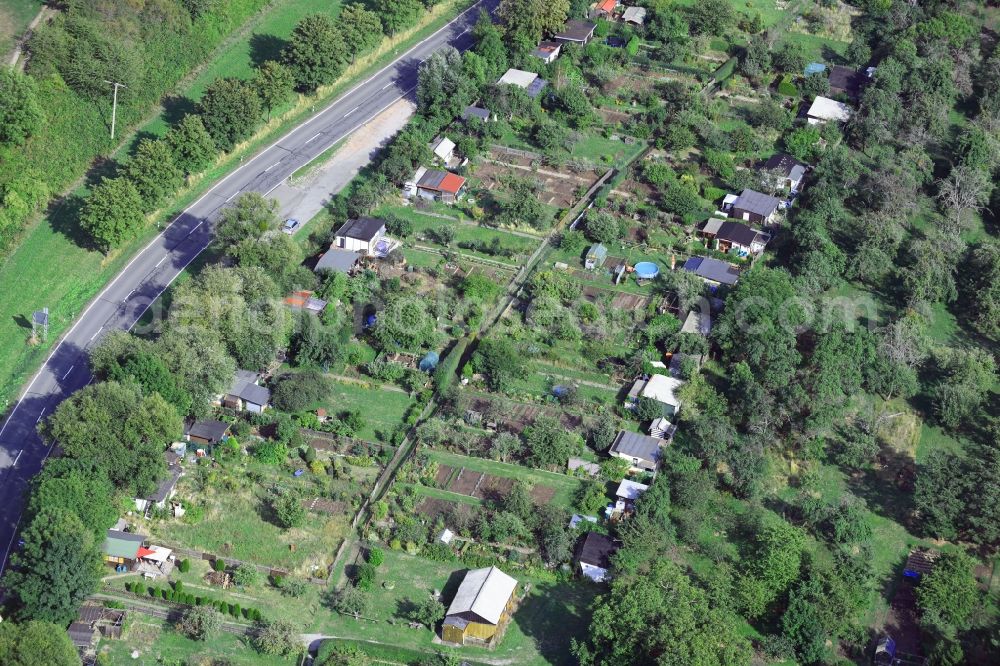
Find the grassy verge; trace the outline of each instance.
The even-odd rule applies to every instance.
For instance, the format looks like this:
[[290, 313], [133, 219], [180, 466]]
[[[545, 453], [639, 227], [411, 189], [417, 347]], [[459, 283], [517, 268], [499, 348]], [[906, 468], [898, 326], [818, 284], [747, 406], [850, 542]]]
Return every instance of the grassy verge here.
[[13, 48], [17, 40], [37, 13], [42, 5], [41, 0], [0, 0], [0, 56], [6, 60], [6, 56]]
[[[29, 233], [20, 246], [0, 268], [0, 379], [0, 409], [7, 410], [18, 389], [37, 369], [60, 336], [64, 334], [87, 304], [159, 230], [151, 225], [142, 236], [109, 257], [85, 245], [75, 222], [76, 197], [69, 197]], [[346, 72], [338, 83], [322, 90], [316, 97], [298, 99], [291, 108], [273, 119], [251, 140], [237, 147], [177, 196], [172, 207], [154, 216], [162, 223], [180, 213], [221, 178], [238, 167], [241, 162], [311, 115], [316, 107], [325, 104], [388, 64], [399, 54], [445, 25], [469, 3], [464, 0], [437, 6], [421, 25], [386, 42], [375, 54], [360, 61]], [[50, 333], [47, 344], [28, 346], [31, 312], [46, 306], [50, 308]], [[75, 195], [86, 194], [84, 186]]]

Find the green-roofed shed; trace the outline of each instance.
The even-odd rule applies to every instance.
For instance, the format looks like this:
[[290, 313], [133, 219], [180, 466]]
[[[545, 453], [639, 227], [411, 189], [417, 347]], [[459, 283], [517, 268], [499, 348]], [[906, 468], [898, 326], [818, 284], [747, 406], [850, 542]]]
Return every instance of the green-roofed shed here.
[[125, 560], [135, 560], [140, 548], [147, 537], [140, 534], [129, 533], [116, 530], [108, 530], [104, 547], [104, 551], [107, 561], [118, 563], [124, 563]]

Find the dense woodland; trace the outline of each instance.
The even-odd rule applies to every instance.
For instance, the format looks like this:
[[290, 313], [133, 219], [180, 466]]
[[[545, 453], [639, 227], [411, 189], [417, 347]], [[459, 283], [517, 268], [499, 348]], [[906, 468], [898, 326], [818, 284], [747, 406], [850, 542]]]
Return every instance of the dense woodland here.
[[[646, 373], [666, 351], [710, 357], [704, 367], [685, 365], [678, 430], [660, 470], [628, 519], [606, 528], [620, 543], [610, 584], [597, 590], [585, 635], [573, 640], [572, 657], [585, 665], [650, 664], [863, 663], [876, 636], [868, 610], [892, 588], [893, 575], [879, 570], [877, 521], [889, 518], [918, 539], [934, 539], [942, 554], [917, 589], [922, 638], [930, 664], [993, 663], [1000, 658], [996, 597], [978, 586], [973, 569], [1000, 545], [1000, 420], [995, 356], [1000, 328], [1000, 256], [994, 210], [1000, 154], [1000, 55], [989, 17], [971, 3], [874, 0], [858, 3], [845, 63], [876, 68], [849, 123], [811, 126], [794, 116], [829, 84], [802, 74], [807, 55], [725, 0], [709, 0], [687, 7], [664, 0], [646, 0], [647, 25], [620, 31], [624, 44], [641, 39], [662, 63], [686, 62], [708, 40], [732, 34], [732, 61], [697, 83], [669, 81], [640, 96], [623, 130], [669, 157], [630, 166], [627, 173], [652, 191], [648, 201], [625, 203], [603, 190], [578, 230], [554, 233], [550, 246], [575, 257], [591, 242], [622, 243], [632, 219], [650, 228], [687, 226], [708, 216], [724, 192], [762, 185], [749, 166], [779, 148], [814, 166], [772, 247], [721, 295], [726, 303], [709, 339], [681, 332], [678, 318], [651, 310], [632, 312], [585, 300], [580, 283], [544, 266], [532, 274], [520, 294], [525, 307], [491, 330], [483, 315], [500, 298], [501, 286], [476, 274], [447, 282], [433, 271], [385, 279], [374, 273], [313, 275], [302, 262], [332, 239], [326, 227], [303, 244], [280, 232], [273, 202], [248, 194], [222, 215], [214, 250], [222, 258], [173, 290], [167, 320], [149, 337], [109, 334], [91, 358], [97, 381], [70, 398], [40, 426], [63, 450], [36, 479], [22, 527], [23, 546], [4, 580], [16, 624], [0, 624], [0, 655], [36, 649], [67, 623], [101, 578], [101, 535], [119, 516], [122, 500], [147, 493], [164, 472], [162, 449], [181, 434], [183, 419], [208, 415], [237, 368], [264, 369], [280, 354], [286, 360], [271, 384], [276, 409], [253, 419], [232, 419], [239, 439], [258, 433], [248, 455], [273, 465], [306, 451], [298, 427], [318, 427], [313, 406], [330, 391], [328, 369], [350, 367], [414, 396], [414, 408], [382, 440], [397, 446], [411, 428], [420, 451], [401, 470], [402, 483], [432, 487], [437, 469], [427, 452], [447, 450], [539, 470], [562, 470], [570, 455], [603, 453], [619, 428], [635, 428], [657, 416], [640, 402], [634, 414], [565, 391], [542, 404], [590, 417], [576, 432], [545, 416], [519, 432], [484, 434], [469, 419], [471, 398], [456, 379], [477, 380], [494, 401], [482, 418], [504, 424], [535, 363], [569, 347], [578, 365]], [[528, 55], [540, 38], [587, 11], [587, 2], [503, 0], [496, 24], [482, 18], [471, 51], [440, 50], [420, 68], [417, 115], [333, 205], [327, 227], [380, 209], [430, 156], [428, 143], [447, 128], [464, 157], [474, 158], [511, 132], [526, 137], [550, 165], [575, 162], [574, 147], [599, 124], [600, 87], [622, 73], [639, 51], [593, 43], [546, 65]], [[148, 212], [171, 196], [184, 179], [248, 136], [281, 99], [333, 82], [353, 58], [416, 20], [421, 2], [378, 2], [346, 8], [335, 22], [316, 16], [301, 22], [281, 60], [264, 63], [251, 83], [222, 78], [164, 140], [145, 140], [119, 174], [97, 185], [80, 219], [106, 251], [136, 235]], [[67, 16], [37, 36], [28, 76], [6, 75], [24, 113], [0, 115], [0, 138], [11, 153], [42, 126], [44, 73], [81, 96], [90, 77], [68, 65], [95, 34], [85, 29], [93, 15], [71, 3]], [[486, 503], [449, 525], [467, 537], [538, 549], [528, 565], [554, 576], [573, 555], [565, 510], [531, 505], [526, 485], [516, 485], [502, 501]], [[531, 181], [513, 179], [477, 199], [467, 212], [485, 227], [549, 232], [558, 218], [540, 204]], [[918, 463], [911, 486], [865, 482], [894, 450], [886, 434], [902, 414], [916, 414], [946, 440]], [[398, 490], [373, 509], [376, 526], [366, 537], [431, 553], [434, 525], [413, 518], [413, 490]], [[760, 97], [744, 118], [723, 118], [709, 95], [737, 76]], [[607, 502], [605, 484], [622, 478], [622, 467], [606, 463], [573, 501], [574, 510], [597, 514]], [[687, 309], [708, 292], [690, 274], [670, 271], [653, 288]], [[553, 86], [540, 100], [493, 82], [510, 66], [542, 72]], [[451, 347], [432, 378], [374, 355], [418, 352]], [[319, 316], [289, 312], [280, 301], [292, 289], [310, 289], [332, 304]], [[331, 603], [340, 613], [362, 612], [369, 569]], [[484, 125], [458, 121], [464, 107], [479, 100], [500, 118]], [[361, 428], [364, 414], [345, 410], [324, 427], [349, 435]], [[414, 235], [410, 220], [386, 216], [388, 232], [404, 241]], [[444, 609], [427, 604], [412, 615], [432, 627]], [[358, 331], [354, 317], [368, 311], [381, 315], [369, 329]], [[850, 480], [833, 498], [824, 485], [834, 473]], [[360, 655], [333, 655], [324, 663], [366, 663]], [[214, 619], [189, 617], [188, 636]], [[139, 57], [121, 76], [143, 77]], [[445, 285], [428, 298], [421, 281]], [[437, 411], [422, 421], [418, 414], [433, 401]]]

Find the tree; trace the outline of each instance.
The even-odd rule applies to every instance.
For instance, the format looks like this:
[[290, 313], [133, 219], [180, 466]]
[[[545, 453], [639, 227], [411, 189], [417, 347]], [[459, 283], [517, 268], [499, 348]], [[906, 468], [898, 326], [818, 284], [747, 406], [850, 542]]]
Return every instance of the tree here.
[[383, 31], [382, 23], [378, 13], [367, 9], [361, 4], [349, 4], [342, 8], [336, 20], [336, 25], [353, 64], [357, 56], [365, 53], [373, 49], [380, 43]]
[[222, 627], [222, 616], [217, 609], [211, 606], [202, 605], [186, 609], [176, 627], [178, 631], [193, 640], [204, 641], [217, 636]]
[[938, 199], [942, 206], [954, 215], [954, 224], [956, 228], [961, 228], [964, 224], [963, 220], [965, 213], [978, 211], [989, 199], [993, 187], [988, 173], [980, 169], [965, 165], [953, 166], [948, 178], [938, 181]]
[[473, 357], [473, 364], [477, 371], [484, 375], [486, 384], [489, 389], [496, 392], [509, 392], [513, 387], [514, 383], [526, 377], [528, 372], [523, 356], [516, 350], [511, 342], [505, 338], [490, 338], [481, 342]]
[[66, 510], [47, 510], [36, 515], [20, 535], [25, 545], [11, 556], [11, 566], [4, 575], [4, 586], [18, 601], [15, 615], [20, 621], [41, 620], [65, 626], [75, 618], [80, 604], [97, 589], [102, 567], [100, 543], [94, 533], [83, 525], [77, 516]]
[[187, 175], [199, 172], [209, 164], [216, 155], [217, 147], [212, 137], [205, 128], [201, 116], [197, 114], [187, 114], [178, 124], [167, 132], [165, 139], [172, 149], [174, 164]]
[[105, 253], [134, 238], [145, 224], [143, 201], [136, 187], [130, 179], [124, 177], [110, 178], [105, 177], [86, 200], [80, 215], [80, 225]]
[[735, 590], [738, 603], [749, 618], [760, 617], [768, 605], [787, 590], [799, 576], [802, 549], [805, 543], [805, 535], [798, 529], [778, 518], [762, 519], [754, 529], [753, 546], [753, 556], [745, 560], [745, 575], [740, 578]]
[[554, 466], [565, 467], [567, 460], [574, 451], [576, 442], [556, 418], [548, 416], [540, 416], [529, 426], [524, 429], [523, 434], [525, 439], [529, 462], [536, 467], [543, 467]]
[[745, 360], [763, 386], [770, 388], [788, 385], [800, 360], [797, 344], [797, 327], [804, 322], [805, 313], [789, 274], [781, 270], [767, 268], [743, 274], [727, 302], [727, 307], [713, 333], [731, 361]]
[[481, 9], [479, 17], [473, 31], [476, 41], [473, 51], [483, 59], [486, 65], [486, 73], [488, 81], [494, 81], [502, 75], [508, 68], [507, 50], [503, 43], [503, 35], [500, 29], [492, 20], [487, 12]]
[[389, 36], [393, 36], [416, 23], [423, 10], [420, 0], [372, 0], [371, 6], [381, 19], [384, 33]]
[[306, 512], [301, 500], [298, 496], [292, 493], [285, 493], [271, 498], [271, 507], [278, 525], [283, 528], [288, 529], [301, 526], [305, 520]]
[[32, 621], [21, 624], [5, 621], [0, 626], [0, 662], [8, 666], [34, 666], [38, 664], [49, 666], [79, 666], [80, 658], [67, 633], [61, 626], [50, 622], [40, 621]]
[[572, 651], [582, 666], [658, 664], [687, 664], [745, 666], [750, 664], [753, 653], [750, 643], [740, 632], [738, 618], [711, 605], [704, 592], [695, 586], [678, 566], [669, 560], [656, 558], [647, 574], [636, 576], [618, 576], [611, 582], [611, 591], [597, 597], [586, 641], [573, 641]]
[[617, 219], [611, 213], [604, 211], [593, 210], [587, 214], [585, 225], [585, 232], [588, 239], [594, 242], [606, 244], [612, 244], [621, 240], [623, 236], [623, 231]]
[[828, 95], [830, 91], [830, 87], [828, 75], [825, 71], [810, 74], [804, 77], [800, 86], [802, 94], [808, 98], [813, 98], [820, 96]]
[[99, 536], [115, 523], [118, 513], [115, 501], [115, 488], [102, 469], [96, 468], [95, 461], [78, 461], [63, 457], [48, 460], [40, 473], [35, 477], [33, 487], [28, 499], [26, 515], [32, 518], [46, 511], [69, 511], [78, 517], [85, 528]]
[[444, 618], [446, 611], [445, 606], [438, 600], [429, 596], [417, 601], [410, 601], [408, 610], [406, 614], [406, 618], [414, 622], [426, 625], [429, 629], [433, 630], [436, 623]]
[[394, 349], [415, 350], [432, 345], [437, 336], [436, 322], [433, 313], [429, 312], [426, 302], [421, 299], [400, 296], [390, 300], [378, 315], [377, 322], [370, 333], [381, 349]]
[[199, 104], [199, 111], [204, 127], [219, 149], [228, 152], [238, 143], [250, 137], [261, 119], [262, 113], [261, 99], [252, 86], [241, 80], [232, 78], [222, 78], [215, 81], [206, 88]]
[[773, 63], [776, 68], [782, 72], [798, 76], [804, 69], [807, 63], [807, 58], [805, 47], [799, 42], [784, 42], [775, 52], [773, 56]]
[[705, 0], [694, 5], [688, 10], [687, 14], [692, 33], [720, 36], [735, 23], [735, 11], [732, 4], [724, 0]]
[[288, 45], [282, 53], [282, 59], [292, 72], [298, 88], [304, 92], [312, 92], [321, 86], [333, 83], [343, 71], [347, 60], [347, 47], [333, 20], [328, 16], [320, 14], [313, 14], [302, 19], [295, 27], [290, 37]]
[[941, 373], [941, 377], [934, 391], [935, 406], [938, 416], [945, 425], [951, 428], [956, 428], [972, 416], [984, 401], [997, 378], [996, 362], [991, 354], [981, 348], [955, 349], [944, 348], [937, 353], [937, 360]]
[[236, 368], [236, 364], [215, 332], [199, 325], [169, 326], [157, 341], [157, 351], [181, 390], [192, 398], [191, 414], [206, 414], [210, 401], [229, 386]]
[[423, 115], [449, 120], [458, 115], [471, 101], [474, 90], [464, 72], [462, 56], [455, 48], [448, 46], [435, 52], [420, 65], [418, 72], [417, 101], [418, 108]]
[[167, 197], [174, 193], [183, 183], [184, 174], [174, 162], [172, 150], [166, 140], [145, 138], [140, 141], [135, 154], [126, 165], [125, 174], [134, 184], [145, 205], [143, 210], [152, 211]]
[[246, 240], [256, 240], [266, 233], [278, 230], [277, 201], [273, 199], [267, 199], [257, 192], [249, 192], [240, 196], [233, 204], [222, 211], [216, 230], [216, 242], [220, 247], [228, 250]]
[[291, 656], [299, 650], [300, 642], [296, 627], [290, 621], [283, 619], [267, 620], [256, 623], [256, 631], [250, 640], [253, 646], [260, 654], [283, 656]]
[[260, 267], [244, 266], [233, 268], [211, 266], [203, 271], [194, 279], [176, 288], [168, 319], [168, 327], [197, 327], [210, 330], [223, 344], [227, 352], [241, 368], [263, 368], [273, 360], [277, 350], [287, 346], [292, 327], [291, 315], [280, 299], [280, 290], [273, 280]]
[[985, 336], [994, 339], [1000, 338], [1000, 243], [985, 240], [970, 251], [968, 268], [963, 273], [961, 285], [967, 312], [975, 329]]
[[490, 443], [489, 454], [491, 458], [504, 462], [509, 462], [519, 457], [523, 451], [524, 445], [522, 441], [517, 435], [507, 432], [498, 432], [493, 438]]
[[4, 67], [0, 69], [0, 143], [20, 145], [41, 127], [45, 119], [43, 111], [37, 100], [37, 86], [34, 78], [25, 75], [16, 69]]
[[509, 43], [519, 42], [537, 44], [544, 34], [558, 31], [565, 24], [570, 8], [570, 0], [502, 0], [496, 12], [506, 31], [506, 37]]
[[153, 490], [164, 469], [163, 454], [167, 444], [179, 437], [182, 430], [182, 422], [175, 409], [158, 394], [144, 396], [137, 386], [110, 381], [88, 385], [63, 402], [46, 422], [43, 431], [48, 440], [58, 442], [65, 455], [79, 460], [92, 461], [104, 471], [115, 486], [132, 497], [140, 497]]
[[329, 380], [321, 373], [314, 371], [304, 371], [293, 373], [287, 373], [277, 377], [272, 393], [272, 398], [276, 407], [281, 410], [292, 413], [304, 410], [325, 399], [329, 394], [331, 387]]
[[794, 130], [785, 137], [784, 141], [786, 150], [793, 156], [803, 161], [810, 162], [815, 161], [819, 150], [819, 144], [821, 139], [819, 131], [815, 126], [809, 125]]
[[341, 590], [333, 593], [332, 603], [332, 607], [338, 612], [355, 617], [357, 619], [364, 616], [371, 610], [372, 604], [372, 598], [370, 594], [363, 590], [351, 585], [347, 585]]
[[924, 576], [916, 590], [917, 602], [922, 615], [921, 622], [927, 625], [961, 630], [967, 628], [966, 623], [976, 606], [980, 595], [974, 573], [976, 561], [962, 551], [945, 551], [938, 557], [931, 572]]
[[269, 120], [273, 109], [288, 101], [292, 94], [295, 83], [295, 79], [290, 68], [278, 61], [268, 60], [258, 66], [255, 72], [252, 84], [267, 112], [267, 116]]

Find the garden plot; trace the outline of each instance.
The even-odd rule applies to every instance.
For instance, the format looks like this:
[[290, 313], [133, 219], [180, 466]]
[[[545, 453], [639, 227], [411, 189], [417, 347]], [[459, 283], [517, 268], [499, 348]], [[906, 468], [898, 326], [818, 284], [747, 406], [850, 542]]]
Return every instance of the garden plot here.
[[438, 516], [452, 516], [458, 513], [466, 514], [471, 517], [476, 508], [472, 505], [456, 502], [438, 498], [426, 497], [417, 505], [415, 511], [429, 521], [433, 522]]
[[469, 496], [474, 496], [485, 474], [462, 468], [457, 476], [451, 482], [446, 489], [451, 492]]
[[435, 477], [435, 481], [438, 486], [444, 488], [455, 472], [455, 468], [447, 465], [440, 465]]
[[485, 475], [483, 479], [480, 483], [473, 496], [479, 498], [495, 502], [499, 502], [509, 494], [514, 485], [514, 479], [489, 475]]
[[335, 501], [318, 497], [308, 499], [304, 499], [302, 503], [307, 510], [316, 513], [320, 513], [328, 515], [337, 515], [344, 514], [347, 509], [347, 505], [343, 502]]
[[611, 300], [610, 305], [616, 309], [633, 310], [645, 309], [653, 299], [649, 296], [638, 294], [607, 290], [592, 286], [586, 286], [583, 291], [583, 295], [586, 300], [595, 303], [610, 296]]
[[548, 166], [535, 170], [526, 165], [513, 163], [511, 160], [531, 162], [530, 158], [518, 158], [494, 153], [492, 158], [497, 161], [483, 162], [477, 166], [475, 174], [484, 189], [491, 191], [501, 186], [501, 180], [506, 176], [526, 177], [538, 181], [541, 187], [538, 197], [541, 203], [559, 208], [569, 208], [577, 201], [579, 192], [588, 190], [600, 176], [596, 171], [588, 171], [578, 174], [572, 172], [567, 169], [561, 169]]

